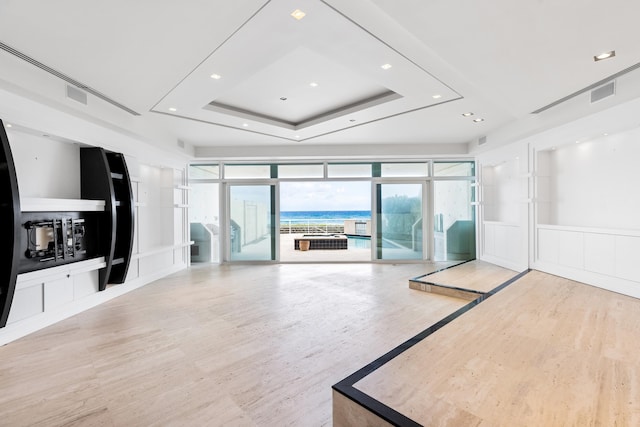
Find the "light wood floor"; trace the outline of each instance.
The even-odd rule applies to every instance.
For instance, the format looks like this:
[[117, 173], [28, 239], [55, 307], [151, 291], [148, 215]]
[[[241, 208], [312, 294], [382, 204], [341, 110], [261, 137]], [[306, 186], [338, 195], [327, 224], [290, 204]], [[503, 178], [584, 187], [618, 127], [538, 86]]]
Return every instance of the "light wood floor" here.
[[640, 426], [640, 300], [610, 292], [539, 272], [532, 272], [395, 358], [354, 385], [358, 389], [423, 425], [443, 426]]
[[350, 264], [287, 265], [199, 267], [166, 278], [0, 348], [0, 426], [193, 426], [319, 426], [331, 424], [331, 386], [466, 303], [462, 300], [408, 289], [407, 280], [438, 266]]

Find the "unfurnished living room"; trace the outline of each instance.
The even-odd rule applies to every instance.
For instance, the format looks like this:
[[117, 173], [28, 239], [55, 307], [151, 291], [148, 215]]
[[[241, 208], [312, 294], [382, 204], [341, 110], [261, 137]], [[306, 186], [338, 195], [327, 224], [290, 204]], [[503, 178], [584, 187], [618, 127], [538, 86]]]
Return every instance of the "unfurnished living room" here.
[[640, 147], [640, 26], [640, 5], [629, 1], [445, 2], [370, 0], [115, 1], [105, 2], [0, 1], [0, 208], [3, 230], [0, 267], [0, 426], [640, 426], [640, 375], [636, 355], [640, 342], [640, 192], [634, 190]]

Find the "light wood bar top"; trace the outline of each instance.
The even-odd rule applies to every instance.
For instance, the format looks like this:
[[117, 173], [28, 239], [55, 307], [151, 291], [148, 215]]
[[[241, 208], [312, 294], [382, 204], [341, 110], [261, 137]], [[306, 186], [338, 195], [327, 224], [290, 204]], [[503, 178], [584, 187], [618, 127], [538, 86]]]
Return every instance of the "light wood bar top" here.
[[356, 388], [423, 425], [436, 426], [636, 426], [640, 425], [640, 300], [535, 271], [525, 276], [417, 344], [355, 384]]

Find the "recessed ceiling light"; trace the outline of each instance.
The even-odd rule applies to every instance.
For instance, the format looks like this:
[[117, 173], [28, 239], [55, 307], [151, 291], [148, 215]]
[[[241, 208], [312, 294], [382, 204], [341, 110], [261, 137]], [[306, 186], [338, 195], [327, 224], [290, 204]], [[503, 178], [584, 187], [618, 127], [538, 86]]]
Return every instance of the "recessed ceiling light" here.
[[352, 122], [356, 122], [356, 119], [351, 119], [348, 121]]
[[431, 97], [434, 99], [438, 99], [442, 97], [442, 95], [438, 94], [436, 94]]
[[8, 128], [11, 128], [12, 126], [12, 125], [7, 123], [5, 126]]
[[607, 136], [610, 134], [607, 133], [603, 133], [603, 136]]
[[468, 112], [461, 114], [465, 117], [473, 116], [475, 114], [472, 112]]
[[287, 97], [280, 97], [279, 99], [282, 101], [286, 101], [287, 99]]
[[595, 62], [611, 58], [615, 56], [616, 55], [615, 50], [611, 50], [613, 51], [604, 52], [598, 55], [595, 55], [593, 58]]
[[554, 146], [550, 148], [552, 149], [550, 150], [556, 150], [556, 147]]
[[291, 13], [291, 16], [297, 20], [299, 20], [303, 19], [306, 15], [306, 13], [305, 13], [299, 9], [297, 9]]
[[473, 121], [477, 123], [482, 122], [485, 120], [482, 118], [477, 118], [473, 120]]
[[392, 66], [392, 65], [387, 63], [382, 65], [381, 64], [381, 68], [385, 70], [387, 70], [393, 67]]
[[171, 107], [167, 109], [172, 112], [176, 112], [177, 110], [177, 108]]
[[216, 73], [212, 74], [211, 74], [210, 78], [211, 76], [211, 78], [216, 80], [221, 79], [222, 76], [218, 74], [214, 74]]
[[300, 135], [295, 135], [296, 140], [297, 139], [300, 139]]
[[576, 139], [575, 144], [579, 144], [580, 142], [581, 141], [577, 140]]
[[242, 126], [245, 127], [249, 127], [249, 124], [247, 123], [243, 123]]
[[317, 87], [318, 85], [319, 84], [315, 82], [311, 82], [310, 85], [312, 87]]

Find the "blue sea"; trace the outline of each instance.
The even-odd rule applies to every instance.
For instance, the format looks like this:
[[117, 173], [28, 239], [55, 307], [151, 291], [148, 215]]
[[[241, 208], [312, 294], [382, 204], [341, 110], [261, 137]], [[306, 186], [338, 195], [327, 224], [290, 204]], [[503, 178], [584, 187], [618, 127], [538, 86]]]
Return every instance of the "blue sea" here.
[[362, 220], [371, 220], [371, 213], [370, 209], [365, 211], [282, 211], [280, 214], [280, 222], [285, 223], [289, 221], [293, 223], [299, 223], [304, 222], [330, 224], [341, 224], [345, 219]]

